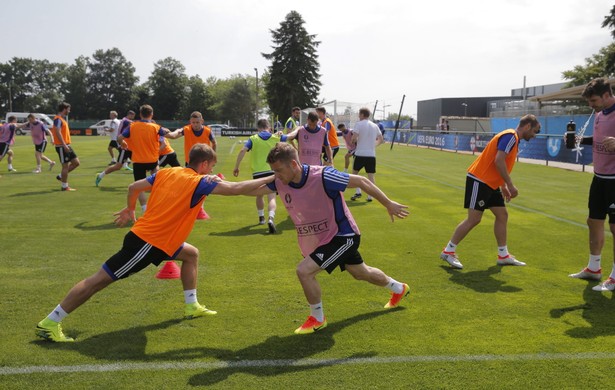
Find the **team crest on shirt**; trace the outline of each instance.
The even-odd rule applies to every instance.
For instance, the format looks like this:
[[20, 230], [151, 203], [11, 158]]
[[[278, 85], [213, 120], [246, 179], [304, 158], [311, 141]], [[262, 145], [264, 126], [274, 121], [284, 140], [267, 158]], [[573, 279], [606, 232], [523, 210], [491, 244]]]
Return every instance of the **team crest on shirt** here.
[[285, 202], [288, 204], [290, 204], [292, 200], [291, 195], [287, 193], [286, 195], [285, 193]]
[[480, 200], [478, 203], [480, 207], [484, 207], [485, 203], [483, 200]]

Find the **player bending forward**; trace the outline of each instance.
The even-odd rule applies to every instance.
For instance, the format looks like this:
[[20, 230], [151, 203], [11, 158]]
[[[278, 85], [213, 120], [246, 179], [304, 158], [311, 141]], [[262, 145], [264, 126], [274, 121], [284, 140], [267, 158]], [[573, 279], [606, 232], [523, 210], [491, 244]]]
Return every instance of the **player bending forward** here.
[[57, 307], [36, 326], [36, 336], [55, 342], [71, 342], [75, 340], [64, 335], [60, 323], [66, 316], [84, 303], [92, 296], [112, 283], [138, 272], [151, 264], [159, 265], [163, 260], [176, 259], [182, 262], [181, 277], [185, 300], [184, 318], [188, 319], [217, 313], [199, 304], [197, 300], [197, 291], [198, 249], [184, 241], [190, 233], [206, 196], [211, 194], [228, 195], [247, 195], [273, 179], [271, 177], [241, 182], [231, 182], [221, 181], [215, 176], [203, 176], [210, 174], [217, 161], [215, 152], [208, 146], [203, 144], [195, 144], [190, 151], [190, 162], [186, 168], [177, 167], [161, 170], [149, 177], [135, 182], [129, 186], [127, 203], [127, 207], [117, 213], [115, 222], [119, 227], [135, 220], [135, 207], [138, 196], [142, 191], [152, 191], [145, 214], [139, 218], [125, 237], [122, 249], [107, 260], [96, 273], [76, 284]]
[[296, 227], [300, 249], [304, 258], [297, 266], [297, 274], [310, 307], [311, 312], [304, 324], [295, 330], [296, 334], [312, 333], [327, 326], [321, 298], [321, 288], [315, 276], [324, 269], [330, 274], [339, 266], [342, 271], [347, 270], [356, 280], [362, 280], [391, 290], [391, 296], [385, 308], [397, 307], [401, 299], [409, 293], [409, 285], [394, 280], [378, 269], [366, 265], [358, 251], [360, 240], [360, 232], [346, 204], [342, 193], [347, 187], [354, 188], [359, 187], [384, 205], [393, 221], [394, 217], [405, 218], [408, 214], [407, 207], [391, 200], [376, 186], [364, 177], [340, 172], [331, 167], [305, 165], [300, 162], [297, 151], [290, 144], [278, 143], [268, 154], [267, 161], [275, 175], [275, 180], [256, 192], [264, 194], [277, 191]]

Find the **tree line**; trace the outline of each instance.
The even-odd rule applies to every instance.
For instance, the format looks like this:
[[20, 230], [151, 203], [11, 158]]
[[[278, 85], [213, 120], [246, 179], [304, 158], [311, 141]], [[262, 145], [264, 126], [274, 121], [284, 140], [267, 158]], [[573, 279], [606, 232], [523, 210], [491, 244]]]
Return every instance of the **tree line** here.
[[179, 60], [169, 57], [157, 61], [151, 74], [144, 82], [140, 82], [133, 65], [118, 48], [96, 50], [91, 56], [80, 56], [71, 64], [51, 62], [47, 60], [15, 57], [5, 63], [0, 63], [0, 112], [32, 112], [55, 113], [59, 102], [64, 101], [71, 103], [71, 119], [94, 119], [107, 118], [110, 110], [117, 110], [122, 115], [130, 109], [136, 111], [140, 105], [146, 103], [154, 106], [157, 119], [178, 120], [187, 119], [192, 111], [202, 111], [205, 120], [227, 122], [235, 126], [251, 126], [258, 113], [267, 112], [272, 118], [287, 118], [293, 106], [312, 107], [316, 105], [320, 86], [316, 48], [320, 42], [307, 32], [301, 14], [291, 10], [277, 30], [270, 30], [273, 38], [272, 53], [260, 53], [272, 64], [257, 81], [256, 76], [236, 74], [226, 79], [221, 79], [211, 76], [204, 79], [199, 75], [187, 75], [185, 67]]
[[6, 63], [0, 63], [0, 111], [55, 113], [57, 104], [63, 100], [72, 103], [71, 118], [78, 119], [106, 118], [112, 109], [122, 113], [130, 109], [136, 110], [141, 104], [147, 103], [155, 107], [157, 119], [184, 119], [189, 117], [190, 112], [197, 110], [204, 114], [205, 119], [230, 121], [236, 125], [242, 125], [254, 117], [256, 106], [256, 77], [236, 74], [225, 80], [211, 77], [204, 80], [198, 75], [189, 76], [181, 62], [170, 57], [157, 61], [151, 74], [145, 82], [140, 83], [134, 66], [125, 57], [118, 48], [96, 50], [91, 57], [79, 56], [72, 64], [56, 63], [45, 60], [15, 57]]

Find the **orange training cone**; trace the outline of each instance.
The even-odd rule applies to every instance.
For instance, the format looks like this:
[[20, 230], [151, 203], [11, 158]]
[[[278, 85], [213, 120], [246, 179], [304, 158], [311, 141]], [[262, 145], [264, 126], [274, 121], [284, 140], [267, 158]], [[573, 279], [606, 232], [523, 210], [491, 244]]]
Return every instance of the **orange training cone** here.
[[173, 261], [166, 261], [164, 265], [158, 273], [156, 274], [156, 278], [161, 279], [175, 279], [180, 278], [181, 271], [178, 265]]

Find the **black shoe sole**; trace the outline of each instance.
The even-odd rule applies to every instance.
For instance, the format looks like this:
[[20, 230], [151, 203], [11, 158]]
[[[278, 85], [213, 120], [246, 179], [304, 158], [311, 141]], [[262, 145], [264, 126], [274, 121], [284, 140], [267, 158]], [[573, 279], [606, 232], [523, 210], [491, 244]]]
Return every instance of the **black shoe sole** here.
[[274, 223], [270, 222], [268, 224], [269, 233], [271, 234], [275, 234], [277, 231], [276, 232], [276, 227]]

